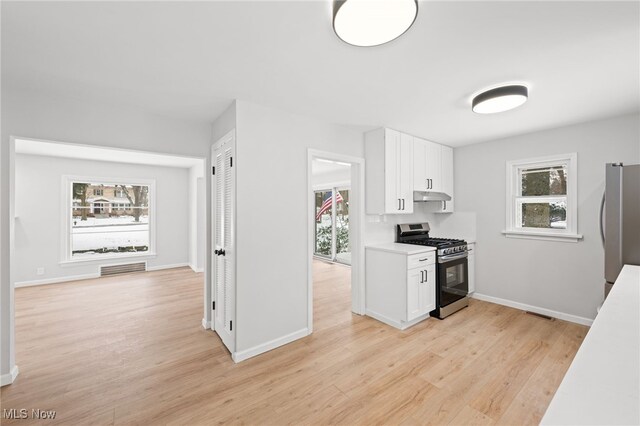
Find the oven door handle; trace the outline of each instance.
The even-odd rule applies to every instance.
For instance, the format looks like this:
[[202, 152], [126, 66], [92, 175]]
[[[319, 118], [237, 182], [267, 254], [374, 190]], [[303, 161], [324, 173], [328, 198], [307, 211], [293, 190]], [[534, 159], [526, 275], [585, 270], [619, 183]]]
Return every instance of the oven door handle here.
[[464, 252], [455, 254], [440, 256], [438, 256], [437, 261], [438, 259], [438, 263], [443, 263], [454, 260], [463, 258], [467, 258], [468, 256], [467, 252], [466, 251]]

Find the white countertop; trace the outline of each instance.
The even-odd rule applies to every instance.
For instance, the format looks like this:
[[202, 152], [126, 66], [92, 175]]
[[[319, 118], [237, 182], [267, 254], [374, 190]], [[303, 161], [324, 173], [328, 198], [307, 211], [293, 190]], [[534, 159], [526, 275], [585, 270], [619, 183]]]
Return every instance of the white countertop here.
[[435, 251], [437, 249], [434, 247], [417, 245], [397, 243], [388, 243], [384, 244], [368, 245], [364, 249], [372, 249], [396, 253], [410, 255], [415, 254]]
[[549, 425], [563, 425], [572, 424], [589, 425], [640, 424], [640, 266], [625, 265], [583, 342], [544, 416], [540, 424]]

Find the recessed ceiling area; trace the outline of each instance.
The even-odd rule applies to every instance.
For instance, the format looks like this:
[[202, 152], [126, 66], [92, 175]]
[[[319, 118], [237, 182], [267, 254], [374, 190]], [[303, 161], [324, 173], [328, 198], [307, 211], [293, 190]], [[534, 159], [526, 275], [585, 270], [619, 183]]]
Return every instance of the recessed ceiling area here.
[[171, 155], [153, 153], [130, 150], [110, 148], [104, 148], [95, 146], [54, 142], [30, 139], [23, 139], [15, 138], [15, 153], [20, 154], [35, 155], [76, 159], [96, 161], [101, 161], [145, 165], [182, 168], [189, 168], [200, 165], [200, 169], [204, 164], [204, 159]]
[[[410, 30], [394, 41], [373, 48], [358, 48], [342, 42], [332, 30], [332, 1], [262, 1], [216, 2], [2, 2], [2, 88], [36, 90], [54, 96], [66, 96], [140, 108], [166, 117], [210, 123], [236, 98], [336, 123], [372, 127], [387, 126], [453, 147], [601, 118], [640, 111], [640, 4], [636, 2], [559, 1], [549, 2], [419, 1], [419, 13]], [[499, 114], [483, 115], [471, 112], [471, 98], [478, 90], [511, 81], [527, 82], [530, 96], [525, 106]]]

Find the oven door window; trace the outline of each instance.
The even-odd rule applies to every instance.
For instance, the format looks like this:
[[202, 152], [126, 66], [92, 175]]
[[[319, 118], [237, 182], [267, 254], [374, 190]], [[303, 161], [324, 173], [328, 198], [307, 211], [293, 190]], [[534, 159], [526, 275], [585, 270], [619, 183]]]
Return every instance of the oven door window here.
[[467, 260], [466, 258], [450, 262], [439, 264], [440, 270], [439, 280], [441, 307], [443, 307], [468, 295], [468, 283]]

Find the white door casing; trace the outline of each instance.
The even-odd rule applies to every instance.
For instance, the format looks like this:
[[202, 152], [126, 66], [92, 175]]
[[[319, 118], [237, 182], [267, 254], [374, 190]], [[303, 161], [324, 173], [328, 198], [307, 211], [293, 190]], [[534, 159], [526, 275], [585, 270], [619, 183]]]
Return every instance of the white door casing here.
[[235, 193], [236, 177], [234, 165], [235, 149], [235, 131], [232, 131], [215, 143], [212, 149], [212, 163], [214, 168], [212, 178], [212, 192], [213, 232], [212, 239], [214, 243], [212, 282], [212, 327], [232, 354], [235, 352], [235, 298], [236, 294], [235, 265]]

